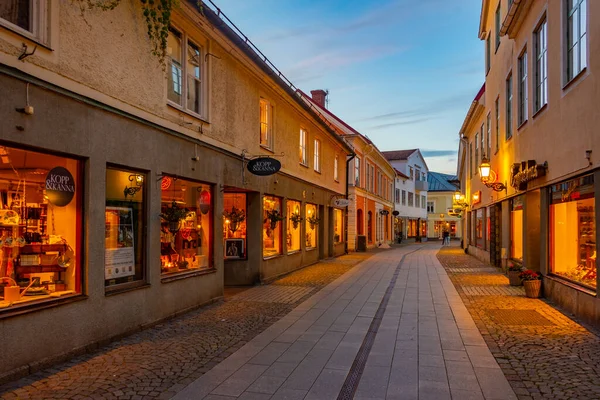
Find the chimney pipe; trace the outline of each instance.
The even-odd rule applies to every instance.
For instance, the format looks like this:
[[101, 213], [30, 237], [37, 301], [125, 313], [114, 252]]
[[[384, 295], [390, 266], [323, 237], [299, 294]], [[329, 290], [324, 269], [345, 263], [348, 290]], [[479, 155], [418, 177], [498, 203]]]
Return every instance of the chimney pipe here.
[[328, 92], [324, 90], [318, 89], [320, 90], [311, 90], [311, 92], [312, 100], [317, 104], [323, 108], [326, 108], [326, 98], [328, 94]]

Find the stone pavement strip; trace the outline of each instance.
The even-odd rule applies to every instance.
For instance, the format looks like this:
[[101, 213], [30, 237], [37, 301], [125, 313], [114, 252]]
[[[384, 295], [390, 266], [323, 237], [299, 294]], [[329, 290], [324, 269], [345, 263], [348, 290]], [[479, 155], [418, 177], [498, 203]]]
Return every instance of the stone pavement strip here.
[[378, 253], [328, 285], [177, 394], [175, 400], [200, 399], [212, 400], [239, 399], [423, 399], [517, 399], [515, 394], [489, 349], [444, 269], [436, 258], [439, 245], [413, 245]]
[[[508, 286], [508, 280], [499, 270], [468, 255], [456, 247], [443, 247], [438, 254], [439, 260], [445, 267], [476, 324], [519, 399], [600, 399], [600, 338], [594, 333], [567, 317], [543, 299], [531, 299], [524, 297], [523, 288]], [[514, 290], [506, 292], [510, 288]]]
[[253, 288], [239, 294], [226, 301], [202, 308], [114, 342], [91, 354], [84, 354], [67, 362], [39, 372], [0, 387], [0, 399], [136, 399], [169, 398], [209, 370], [310, 296], [374, 253], [353, 254], [323, 261], [293, 273], [268, 285]]

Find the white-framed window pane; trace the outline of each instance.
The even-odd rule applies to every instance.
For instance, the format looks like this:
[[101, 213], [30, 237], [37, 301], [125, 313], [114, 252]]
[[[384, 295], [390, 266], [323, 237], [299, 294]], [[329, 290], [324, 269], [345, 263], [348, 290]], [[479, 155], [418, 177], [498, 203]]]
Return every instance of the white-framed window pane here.
[[271, 132], [271, 106], [269, 102], [265, 99], [260, 98], [260, 145], [270, 148], [272, 143]]
[[547, 23], [545, 20], [535, 33], [536, 53], [536, 97], [535, 99], [536, 111], [542, 108], [547, 102], [547, 36]]
[[406, 205], [406, 191], [404, 190], [402, 190], [402, 205]]
[[487, 145], [487, 154], [491, 159], [491, 113], [488, 113], [486, 121], [487, 123], [487, 133], [486, 137]]
[[187, 108], [196, 113], [201, 114], [201, 71], [200, 67], [201, 63], [201, 53], [200, 48], [192, 43], [188, 43], [187, 50], [186, 70], [187, 74]]
[[567, 52], [567, 80], [574, 78], [587, 64], [587, 42], [586, 38], [587, 26], [587, 0], [581, 0], [573, 1], [571, 0], [567, 2], [567, 43], [568, 47]]
[[300, 163], [305, 165], [307, 164], [306, 151], [306, 141], [307, 135], [305, 130], [304, 129], [300, 129], [299, 142], [299, 161]]
[[496, 126], [495, 133], [496, 147], [496, 151], [500, 150], [499, 149], [499, 130], [500, 124], [499, 103], [499, 96], [495, 101], [495, 112]]
[[181, 33], [171, 28], [169, 31], [167, 42], [167, 46], [169, 55], [168, 78], [168, 99], [178, 104], [181, 104], [182, 100], [183, 77], [182, 64], [182, 38]]
[[355, 186], [360, 186], [360, 158], [356, 157], [355, 160]]
[[314, 170], [318, 172], [320, 172], [320, 141], [315, 139], [314, 144]]
[[33, 13], [32, 11], [34, 0], [4, 0], [0, 2], [0, 18], [13, 24], [25, 30], [33, 33], [33, 25], [32, 21]]
[[334, 180], [338, 181], [338, 155], [335, 155], [334, 164]]
[[512, 85], [512, 74], [507, 78], [506, 85], [506, 95], [507, 99], [506, 108], [506, 139], [510, 139], [512, 136], [512, 102], [513, 98]]

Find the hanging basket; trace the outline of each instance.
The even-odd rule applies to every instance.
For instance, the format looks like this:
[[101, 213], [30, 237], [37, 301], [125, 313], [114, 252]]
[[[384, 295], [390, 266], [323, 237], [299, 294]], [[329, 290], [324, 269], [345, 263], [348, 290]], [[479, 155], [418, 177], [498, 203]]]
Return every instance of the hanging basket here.
[[521, 279], [518, 275], [522, 272], [520, 271], [508, 271], [508, 275], [509, 281], [510, 286], [521, 286], [522, 284]]
[[539, 298], [541, 293], [541, 280], [537, 279], [535, 280], [531, 280], [523, 281], [523, 284], [525, 288], [526, 297], [531, 298]]
[[176, 234], [180, 229], [180, 222], [179, 220], [177, 221], [169, 221], [168, 226], [169, 224], [169, 230], [172, 234]]

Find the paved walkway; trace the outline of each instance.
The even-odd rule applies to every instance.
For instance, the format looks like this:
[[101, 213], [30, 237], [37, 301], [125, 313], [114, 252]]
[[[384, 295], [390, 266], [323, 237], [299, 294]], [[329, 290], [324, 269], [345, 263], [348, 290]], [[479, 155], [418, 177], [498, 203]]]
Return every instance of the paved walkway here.
[[457, 247], [445, 247], [439, 252], [438, 257], [446, 269], [489, 347], [520, 400], [539, 399], [600, 399], [600, 339], [597, 335], [563, 314], [543, 299], [530, 299], [525, 297], [523, 287], [508, 287], [508, 280], [499, 270], [468, 255]]
[[301, 304], [288, 314], [177, 394], [174, 399], [247, 399], [429, 399], [517, 399], [515, 395], [436, 255], [439, 245], [410, 245], [378, 253], [339, 278]]

